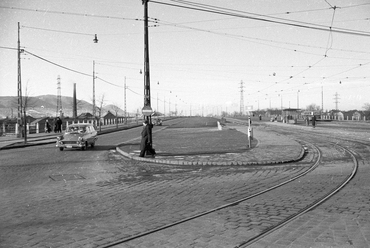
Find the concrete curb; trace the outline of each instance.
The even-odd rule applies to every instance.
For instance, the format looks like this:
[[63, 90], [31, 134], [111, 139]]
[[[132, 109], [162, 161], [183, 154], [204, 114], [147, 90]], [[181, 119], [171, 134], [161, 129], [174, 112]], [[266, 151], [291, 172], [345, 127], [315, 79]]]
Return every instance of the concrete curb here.
[[2, 147], [0, 147], [0, 150], [8, 150], [12, 149], [23, 148], [33, 146], [43, 145], [56, 143], [56, 139], [52, 140], [54, 141], [47, 141], [39, 142], [35, 141], [38, 143], [29, 143], [25, 144], [22, 142], [18, 142], [9, 144]]
[[212, 161], [208, 162], [198, 161], [185, 161], [169, 159], [165, 159], [145, 158], [136, 156], [126, 153], [128, 152], [122, 151], [117, 145], [116, 150], [118, 152], [125, 157], [133, 160], [160, 164], [187, 165], [192, 166], [190, 165], [199, 166], [233, 166], [237, 165], [240, 166], [257, 165], [261, 165], [282, 164], [296, 162], [301, 160], [305, 155], [307, 151], [306, 147], [301, 146], [301, 151], [299, 156], [295, 159], [286, 160], [278, 161], [248, 161], [250, 162], [242, 161], [237, 161], [229, 162], [222, 161], [218, 162]]

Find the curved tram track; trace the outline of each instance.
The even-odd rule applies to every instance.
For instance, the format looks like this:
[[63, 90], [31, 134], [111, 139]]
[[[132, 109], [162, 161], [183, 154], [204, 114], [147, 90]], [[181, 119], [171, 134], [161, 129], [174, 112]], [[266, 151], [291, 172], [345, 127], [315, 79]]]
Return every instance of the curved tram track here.
[[[345, 147], [328, 142], [317, 145], [301, 141], [299, 142], [306, 145], [307, 151], [305, 158], [296, 164], [297, 168], [310, 162], [310, 166], [304, 166], [303, 169], [294, 170], [287, 175], [265, 184], [263, 189], [250, 187], [255, 191], [246, 196], [219, 206], [198, 213], [194, 213], [188, 217], [173, 221], [167, 221], [166, 224], [126, 238], [116, 240], [100, 247], [132, 247], [142, 244], [150, 243], [155, 247], [162, 244], [168, 232], [174, 240], [179, 240], [175, 237], [187, 233], [196, 233], [197, 237], [193, 237], [190, 241], [179, 238], [182, 242], [181, 247], [201, 247], [202, 243], [195, 241], [205, 236], [212, 237], [219, 235], [221, 239], [226, 241], [224, 246], [221, 240], [217, 240], [219, 247], [230, 247], [231, 242], [236, 247], [247, 247], [309, 211], [328, 199], [346, 185], [355, 176], [358, 166], [358, 162], [354, 153]], [[221, 230], [238, 230], [239, 235], [228, 240], [220, 235], [220, 230], [211, 230], [201, 223], [211, 222], [211, 226], [222, 226]], [[160, 241], [152, 236], [162, 237]], [[335, 164], [329, 162], [335, 160]], [[158, 244], [151, 239], [157, 240]], [[340, 160], [337, 159], [340, 153]], [[197, 227], [196, 232], [193, 226]], [[173, 228], [173, 231], [166, 231]]]

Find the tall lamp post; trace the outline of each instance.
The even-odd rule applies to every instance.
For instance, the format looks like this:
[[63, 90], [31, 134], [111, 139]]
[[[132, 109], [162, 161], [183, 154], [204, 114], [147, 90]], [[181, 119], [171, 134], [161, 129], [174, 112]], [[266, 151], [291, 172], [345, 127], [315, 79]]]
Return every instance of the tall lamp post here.
[[95, 124], [96, 120], [96, 108], [95, 93], [95, 78], [96, 80], [95, 73], [95, 62], [93, 59], [93, 110], [92, 108], [93, 112], [93, 125], [96, 126]]
[[[148, 120], [150, 126], [152, 127], [151, 115], [153, 111], [152, 110], [151, 105], [150, 84], [149, 62], [149, 54], [148, 23], [148, 1], [150, 0], [142, 0], [142, 4], [144, 5], [144, 106], [142, 110], [143, 115], [144, 115], [146, 120]], [[150, 140], [150, 144], [152, 144], [152, 140]], [[151, 132], [151, 128], [149, 128], [150, 132]], [[150, 137], [152, 137], [151, 133]]]

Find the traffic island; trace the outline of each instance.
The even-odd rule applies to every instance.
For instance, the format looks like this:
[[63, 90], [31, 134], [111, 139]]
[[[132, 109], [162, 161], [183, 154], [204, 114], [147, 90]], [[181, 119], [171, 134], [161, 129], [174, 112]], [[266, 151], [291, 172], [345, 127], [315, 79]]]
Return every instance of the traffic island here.
[[254, 132], [255, 136], [251, 141], [251, 147], [249, 147], [247, 126], [229, 126], [221, 130], [217, 129], [217, 125], [210, 127], [199, 127], [187, 128], [182, 125], [176, 128], [165, 128], [158, 132], [153, 133], [154, 147], [157, 153], [154, 158], [150, 156], [142, 158], [138, 156], [140, 151], [140, 141], [139, 139], [126, 143], [120, 144], [116, 150], [126, 157], [135, 160], [163, 164], [186, 165], [199, 165], [206, 166], [219, 165], [223, 166], [240, 165], [256, 165], [279, 164], [301, 160], [305, 152], [302, 146], [297, 142], [286, 137], [263, 131], [259, 128], [255, 128]]

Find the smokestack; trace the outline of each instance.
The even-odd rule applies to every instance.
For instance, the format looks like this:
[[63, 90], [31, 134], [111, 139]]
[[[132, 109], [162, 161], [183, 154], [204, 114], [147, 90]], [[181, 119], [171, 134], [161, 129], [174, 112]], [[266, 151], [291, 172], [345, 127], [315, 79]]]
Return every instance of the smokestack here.
[[76, 90], [76, 83], [74, 83], [73, 99], [73, 118], [77, 118], [77, 105]]

